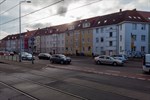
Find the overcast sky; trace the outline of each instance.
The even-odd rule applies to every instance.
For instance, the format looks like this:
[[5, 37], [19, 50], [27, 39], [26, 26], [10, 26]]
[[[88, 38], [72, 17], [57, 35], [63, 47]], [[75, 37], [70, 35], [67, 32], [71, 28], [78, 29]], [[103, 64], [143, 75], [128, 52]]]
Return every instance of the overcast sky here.
[[[57, 25], [59, 24], [66, 23], [81, 19], [104, 15], [111, 13], [117, 12], [120, 10], [118, 9], [127, 10], [131, 10], [136, 8], [137, 10], [148, 11], [150, 12], [150, 0], [31, 0], [31, 3], [21, 3], [21, 15], [25, 17], [20, 18], [22, 19], [22, 23], [21, 28], [22, 26], [22, 32], [26, 32], [26, 30], [32, 30], [40, 28], [49, 27], [53, 25]], [[19, 33], [19, 19], [18, 21], [19, 13], [19, 5], [18, 7], [19, 2], [24, 0], [6, 0], [5, 2], [0, 5], [0, 39], [4, 37], [9, 34], [14, 34]], [[4, 0], [0, 0], [1, 3]]]

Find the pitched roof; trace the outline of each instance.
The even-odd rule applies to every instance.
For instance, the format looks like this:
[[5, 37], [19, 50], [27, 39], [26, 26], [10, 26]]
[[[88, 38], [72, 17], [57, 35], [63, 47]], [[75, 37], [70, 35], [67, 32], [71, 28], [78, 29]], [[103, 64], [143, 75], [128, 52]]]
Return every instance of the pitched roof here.
[[[58, 34], [59, 34], [69, 30], [75, 30], [89, 28], [102, 26], [109, 25], [118, 24], [125, 21], [134, 22], [150, 22], [150, 12], [141, 11], [137, 11], [136, 9], [133, 10], [128, 10], [124, 11], [120, 10], [119, 12], [114, 13], [101, 16], [98, 16], [90, 18], [80, 20], [72, 22], [73, 23], [69, 23], [53, 26], [44, 28], [36, 30], [25, 32], [21, 34], [23, 35], [28, 35], [26, 36], [36, 35], [34, 36], [41, 35]], [[8, 38], [12, 38], [14, 36], [18, 39], [19, 39], [19, 34], [17, 34], [15, 35], [9, 35], [2, 39], [3, 40], [7, 40]]]
[[142, 11], [138, 11], [138, 13], [144, 17], [149, 23], [150, 21], [150, 12]]
[[139, 14], [136, 10], [127, 10], [125, 11], [121, 11], [116, 13], [108, 14], [109, 15], [100, 16], [98, 20], [96, 22], [94, 26], [96, 27], [100, 26], [111, 25], [120, 23], [125, 21], [136, 22], [147, 22], [147, 20], [145, 20], [145, 18]]

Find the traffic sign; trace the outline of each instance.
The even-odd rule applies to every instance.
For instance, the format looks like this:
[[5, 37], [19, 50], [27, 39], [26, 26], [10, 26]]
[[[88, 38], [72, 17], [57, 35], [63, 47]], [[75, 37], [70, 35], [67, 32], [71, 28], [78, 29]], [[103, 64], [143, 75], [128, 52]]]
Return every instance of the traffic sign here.
[[31, 45], [34, 45], [34, 42], [31, 42]]
[[31, 41], [35, 41], [34, 36], [33, 38], [32, 36]]

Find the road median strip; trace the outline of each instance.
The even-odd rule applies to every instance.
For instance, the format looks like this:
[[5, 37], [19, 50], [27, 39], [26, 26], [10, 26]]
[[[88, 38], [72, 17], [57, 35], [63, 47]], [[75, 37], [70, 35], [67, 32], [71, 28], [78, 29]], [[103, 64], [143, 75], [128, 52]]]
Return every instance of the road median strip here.
[[48, 64], [47, 67], [56, 68], [69, 70], [80, 71], [88, 73], [100, 74], [105, 75], [109, 75], [117, 77], [122, 77], [126, 78], [135, 79], [146, 81], [150, 81], [150, 78], [147, 78], [145, 75], [145, 79], [142, 74], [142, 76], [136, 75], [125, 73], [120, 72], [110, 71], [108, 73], [108, 70], [100, 71], [96, 70], [98, 69], [90, 68], [83, 68], [85, 69], [81, 68], [83, 69], [76, 67], [78, 66], [74, 66], [70, 65], [66, 67], [67, 66], [62, 66], [58, 65]]

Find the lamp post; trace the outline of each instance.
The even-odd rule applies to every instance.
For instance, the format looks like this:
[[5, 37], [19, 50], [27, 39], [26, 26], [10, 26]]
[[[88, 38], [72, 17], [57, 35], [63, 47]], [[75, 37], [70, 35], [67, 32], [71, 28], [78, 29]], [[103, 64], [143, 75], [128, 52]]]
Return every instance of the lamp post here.
[[23, 61], [22, 60], [21, 55], [22, 47], [22, 43], [21, 30], [21, 4], [24, 3], [31, 3], [31, 1], [25, 1], [27, 0], [24, 1], [20, 1], [19, 4], [19, 28], [20, 40], [20, 49], [19, 62]]

